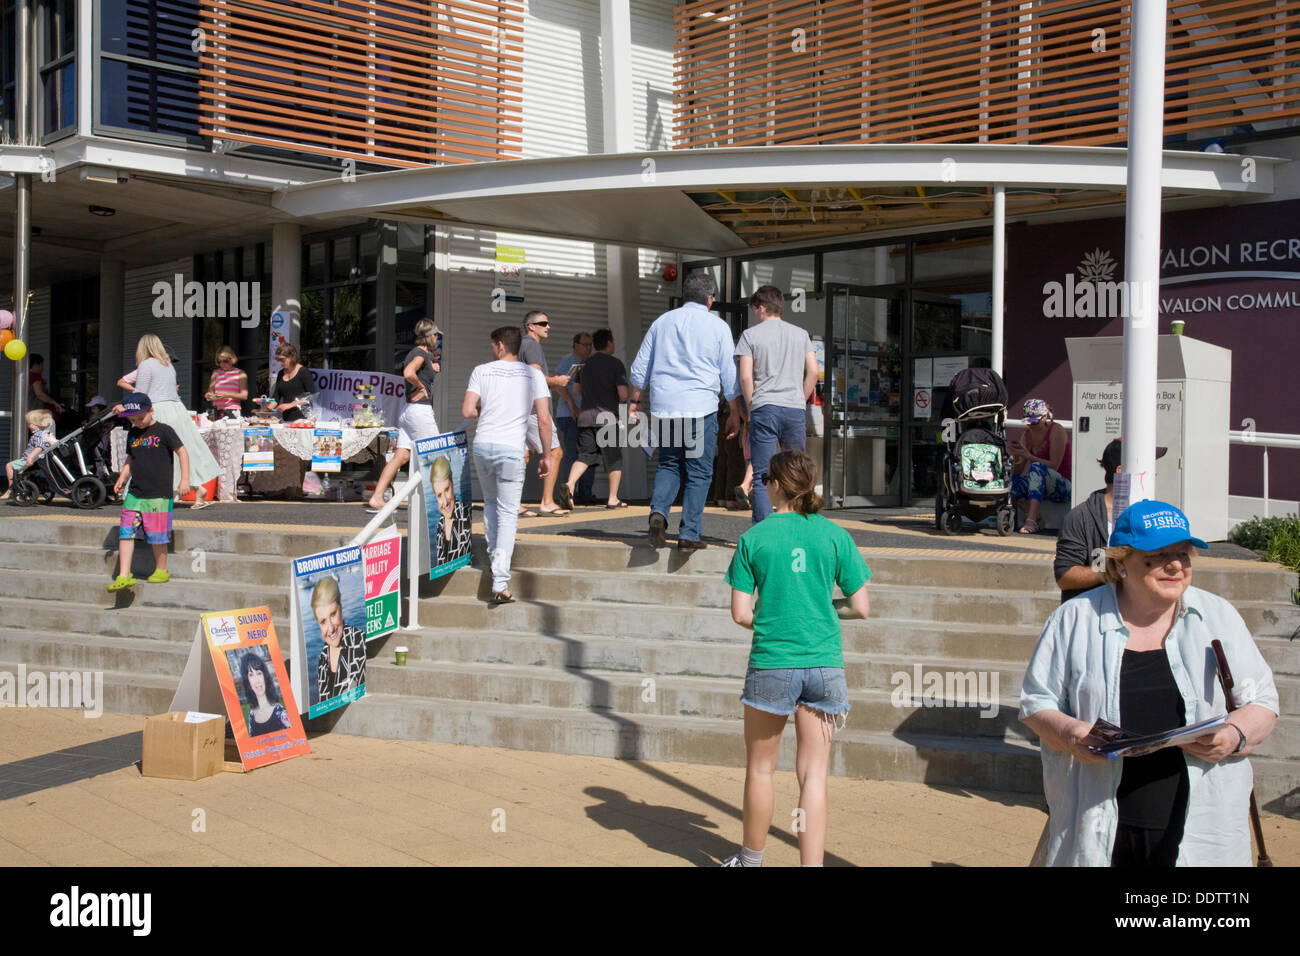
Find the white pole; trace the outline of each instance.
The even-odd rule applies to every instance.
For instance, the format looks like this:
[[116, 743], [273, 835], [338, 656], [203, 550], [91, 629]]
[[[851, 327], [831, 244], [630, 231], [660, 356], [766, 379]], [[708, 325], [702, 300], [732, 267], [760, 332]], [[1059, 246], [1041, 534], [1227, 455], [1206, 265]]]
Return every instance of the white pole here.
[[1125, 273], [1128, 304], [1124, 320], [1123, 406], [1122, 419], [1124, 472], [1130, 476], [1130, 502], [1151, 499], [1154, 491], [1156, 424], [1157, 338], [1165, 41], [1167, 17], [1165, 0], [1145, 0], [1131, 5], [1132, 17], [1129, 108], [1127, 122], [1128, 143], [1125, 256]]
[[1005, 266], [1005, 186], [997, 183], [994, 187], [993, 225], [993, 240], [991, 326], [991, 368], [1000, 375], [1003, 375], [1004, 351], [1004, 288]]

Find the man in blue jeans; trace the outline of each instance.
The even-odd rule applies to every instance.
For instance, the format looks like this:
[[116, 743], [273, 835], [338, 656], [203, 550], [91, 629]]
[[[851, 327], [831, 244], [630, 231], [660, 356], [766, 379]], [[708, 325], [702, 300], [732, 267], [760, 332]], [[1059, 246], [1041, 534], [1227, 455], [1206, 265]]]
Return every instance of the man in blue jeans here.
[[[578, 455], [578, 429], [577, 420], [583, 401], [573, 395], [573, 378], [575, 365], [579, 368], [592, 356], [594, 350], [592, 333], [580, 332], [573, 337], [573, 351], [556, 365], [556, 375], [571, 375], [570, 383], [558, 391], [560, 400], [555, 406], [553, 421], [560, 434], [563, 455], [558, 475], [559, 482], [565, 482]], [[587, 470], [579, 480], [573, 497], [575, 504], [593, 504], [594, 470]]]
[[[552, 424], [549, 408], [549, 389], [542, 372], [518, 360], [522, 334], [517, 326], [504, 326], [490, 333], [495, 361], [477, 366], [471, 373], [462, 405], [462, 415], [467, 419], [478, 418], [471, 454], [484, 498], [484, 525], [492, 576], [492, 596], [489, 603], [494, 605], [514, 602], [509, 590], [510, 568], [517, 527], [518, 511], [524, 478], [529, 418], [536, 411], [541, 448], [551, 448]], [[539, 476], [545, 478], [550, 466], [550, 455], [539, 456]]]
[[755, 479], [751, 493], [753, 523], [759, 523], [772, 512], [765, 485], [756, 478], [765, 472], [773, 455], [780, 449], [804, 450], [806, 442], [805, 407], [819, 379], [816, 355], [806, 330], [782, 320], [783, 293], [774, 286], [766, 285], [756, 290], [749, 301], [753, 325], [742, 334], [736, 348], [741, 386], [749, 413], [751, 462]]
[[646, 390], [651, 395], [652, 436], [658, 447], [658, 462], [651, 502], [648, 537], [653, 548], [666, 547], [667, 516], [680, 488], [684, 487], [677, 548], [683, 551], [702, 550], [702, 514], [711, 484], [718, 426], [717, 396], [720, 389], [731, 406], [725, 434], [735, 435], [740, 427], [739, 394], [731, 332], [725, 322], [709, 312], [717, 291], [715, 282], [707, 272], [695, 272], [683, 280], [683, 307], [662, 314], [649, 329], [628, 373], [632, 388], [628, 419], [635, 415]]

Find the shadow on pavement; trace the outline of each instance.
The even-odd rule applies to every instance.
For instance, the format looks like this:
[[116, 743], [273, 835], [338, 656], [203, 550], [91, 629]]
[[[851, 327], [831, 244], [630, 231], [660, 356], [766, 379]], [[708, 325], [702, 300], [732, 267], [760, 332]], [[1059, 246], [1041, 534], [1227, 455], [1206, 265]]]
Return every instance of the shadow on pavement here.
[[142, 732], [134, 732], [0, 765], [0, 800], [12, 799], [112, 772], [138, 763], [142, 753]]

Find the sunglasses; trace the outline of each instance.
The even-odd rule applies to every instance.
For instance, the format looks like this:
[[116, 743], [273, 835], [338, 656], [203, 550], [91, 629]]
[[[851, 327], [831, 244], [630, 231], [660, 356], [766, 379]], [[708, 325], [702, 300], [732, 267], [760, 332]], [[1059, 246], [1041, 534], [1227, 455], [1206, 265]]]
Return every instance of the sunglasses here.
[[775, 477], [767, 472], [763, 472], [757, 476], [757, 480], [762, 484], [778, 481]]
[[542, 321], [536, 322], [531, 323], [531, 326], [536, 326], [547, 327], [550, 325], [549, 321]]

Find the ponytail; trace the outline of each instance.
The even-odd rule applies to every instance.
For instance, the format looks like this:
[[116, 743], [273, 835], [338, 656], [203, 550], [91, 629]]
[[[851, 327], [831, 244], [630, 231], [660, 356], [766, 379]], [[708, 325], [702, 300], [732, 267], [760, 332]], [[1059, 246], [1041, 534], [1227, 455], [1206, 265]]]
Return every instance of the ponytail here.
[[819, 512], [823, 506], [823, 498], [815, 490], [820, 474], [816, 461], [803, 450], [783, 450], [773, 456], [767, 468], [767, 475], [779, 484], [782, 493], [788, 501], [792, 510], [805, 516]]

